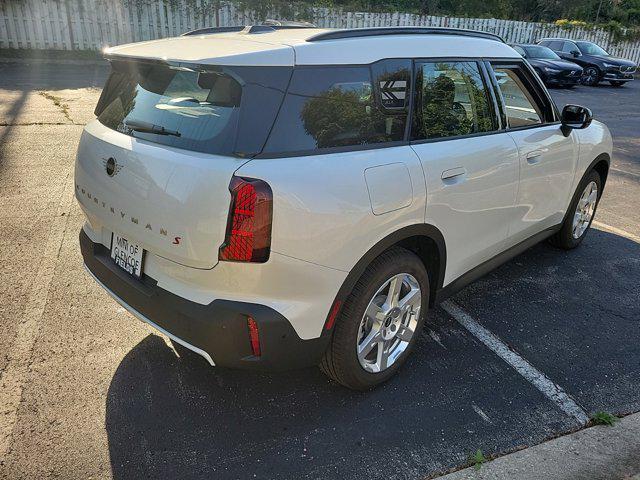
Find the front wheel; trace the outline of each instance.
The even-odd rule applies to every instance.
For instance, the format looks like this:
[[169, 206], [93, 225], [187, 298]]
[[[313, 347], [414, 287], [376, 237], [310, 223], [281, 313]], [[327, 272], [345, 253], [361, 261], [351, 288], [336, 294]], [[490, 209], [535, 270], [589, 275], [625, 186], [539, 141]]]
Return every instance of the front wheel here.
[[320, 366], [321, 370], [331, 378], [345, 386], [357, 390], [367, 390], [389, 379], [402, 365], [412, 349], [421, 331], [428, 306], [429, 296], [429, 278], [421, 259], [411, 252], [401, 248], [394, 248], [377, 257], [365, 271], [346, 300], [335, 326], [331, 342]]
[[602, 190], [602, 182], [600, 176], [597, 171], [592, 170], [580, 183], [572, 201], [560, 231], [550, 238], [550, 242], [557, 247], [564, 249], [572, 249], [577, 247], [582, 241], [586, 235], [591, 225], [598, 205]]
[[600, 79], [600, 74], [599, 70], [595, 67], [589, 67], [584, 70], [582, 84], [589, 86], [595, 86], [599, 83]]

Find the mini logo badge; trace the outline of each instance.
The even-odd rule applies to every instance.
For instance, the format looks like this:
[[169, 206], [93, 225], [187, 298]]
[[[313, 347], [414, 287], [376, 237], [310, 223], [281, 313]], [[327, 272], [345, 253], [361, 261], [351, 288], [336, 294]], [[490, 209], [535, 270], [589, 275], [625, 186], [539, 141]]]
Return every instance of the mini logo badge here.
[[115, 158], [111, 157], [110, 157], [106, 159], [103, 158], [103, 163], [107, 174], [111, 177], [115, 176], [122, 169], [122, 165], [118, 164]]

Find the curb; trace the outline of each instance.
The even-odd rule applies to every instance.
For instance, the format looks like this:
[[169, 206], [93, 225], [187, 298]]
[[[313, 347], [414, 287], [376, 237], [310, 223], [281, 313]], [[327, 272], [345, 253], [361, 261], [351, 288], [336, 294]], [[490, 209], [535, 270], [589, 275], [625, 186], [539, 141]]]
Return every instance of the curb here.
[[554, 439], [541, 444], [500, 457], [486, 463], [479, 468], [470, 467], [437, 478], [441, 480], [509, 480], [578, 479], [601, 480], [619, 479], [640, 480], [640, 412], [622, 418], [612, 427], [596, 426]]

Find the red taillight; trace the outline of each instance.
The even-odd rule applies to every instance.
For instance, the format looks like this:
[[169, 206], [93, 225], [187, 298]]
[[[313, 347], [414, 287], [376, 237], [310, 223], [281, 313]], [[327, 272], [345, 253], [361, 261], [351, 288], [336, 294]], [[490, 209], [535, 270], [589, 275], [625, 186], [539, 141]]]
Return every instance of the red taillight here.
[[225, 240], [219, 251], [219, 260], [230, 261], [255, 262], [267, 262], [270, 252], [273, 196], [271, 189], [267, 183], [261, 180], [237, 177], [233, 177], [230, 185], [231, 199], [231, 205]]
[[254, 356], [261, 356], [258, 325], [252, 317], [248, 317], [247, 322], [249, 335], [252, 352]]

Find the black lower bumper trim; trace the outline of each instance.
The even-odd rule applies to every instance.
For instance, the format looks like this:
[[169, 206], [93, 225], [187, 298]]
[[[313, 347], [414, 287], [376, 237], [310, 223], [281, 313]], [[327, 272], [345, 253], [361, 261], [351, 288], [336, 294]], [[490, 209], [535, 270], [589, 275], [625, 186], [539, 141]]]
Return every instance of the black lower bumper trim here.
[[[304, 340], [299, 337], [288, 320], [276, 311], [264, 305], [226, 300], [215, 300], [207, 305], [198, 304], [160, 288], [152, 278], [144, 274], [141, 280], [137, 280], [115, 265], [110, 258], [108, 248], [93, 242], [82, 229], [80, 235], [80, 245], [85, 265], [98, 280], [123, 302], [161, 328], [188, 343], [208, 353], [217, 366], [263, 370], [283, 370], [306, 367], [319, 363], [331, 337], [326, 333], [316, 339]], [[250, 315], [258, 324], [260, 338], [261, 356], [257, 357], [252, 354], [248, 333], [247, 320]]]

